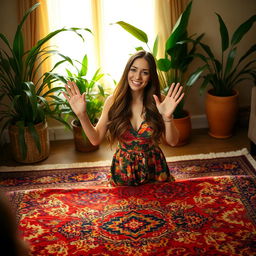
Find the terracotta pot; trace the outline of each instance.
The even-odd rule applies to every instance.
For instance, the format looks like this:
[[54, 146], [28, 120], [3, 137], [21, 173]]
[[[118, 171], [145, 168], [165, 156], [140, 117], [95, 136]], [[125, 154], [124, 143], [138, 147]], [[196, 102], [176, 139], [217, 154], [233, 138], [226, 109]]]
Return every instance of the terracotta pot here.
[[9, 133], [11, 149], [14, 160], [21, 163], [33, 163], [41, 161], [45, 159], [49, 156], [50, 152], [50, 143], [49, 139], [48, 126], [46, 122], [44, 123], [40, 123], [34, 126], [39, 136], [39, 138], [41, 145], [41, 152], [39, 152], [34, 141], [34, 140], [29, 132], [27, 127], [25, 127], [25, 142], [27, 146], [27, 154], [24, 160], [22, 157], [19, 142], [18, 127], [14, 125], [10, 126], [9, 129]]
[[98, 149], [99, 147], [98, 145], [96, 146], [93, 145], [88, 139], [83, 131], [82, 127], [81, 126], [76, 124], [76, 120], [73, 120], [71, 123], [71, 124], [73, 128], [73, 133], [74, 139], [75, 149], [80, 152], [92, 152]]
[[234, 95], [225, 97], [216, 96], [212, 95], [211, 90], [209, 90], [206, 96], [205, 104], [206, 108], [206, 113], [208, 121], [209, 131], [209, 135], [215, 138], [219, 138], [223, 139], [231, 137], [233, 135], [233, 131], [234, 125], [236, 121], [238, 112], [238, 99], [239, 95], [238, 91], [234, 91]]
[[184, 145], [188, 143], [190, 139], [192, 127], [191, 123], [191, 119], [189, 114], [186, 110], [187, 114], [187, 116], [182, 118], [176, 118], [174, 119], [174, 123], [179, 132], [179, 141], [177, 145], [175, 146], [180, 146]]

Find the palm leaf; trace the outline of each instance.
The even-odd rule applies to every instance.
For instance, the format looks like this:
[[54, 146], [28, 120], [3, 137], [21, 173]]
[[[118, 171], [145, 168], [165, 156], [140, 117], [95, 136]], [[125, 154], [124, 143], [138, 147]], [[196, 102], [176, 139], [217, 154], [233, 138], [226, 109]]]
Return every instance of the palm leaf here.
[[175, 47], [177, 42], [182, 40], [185, 33], [186, 33], [187, 29], [188, 22], [191, 11], [192, 5], [192, 0], [187, 6], [184, 12], [183, 12], [175, 25], [173, 30], [171, 34], [166, 43], [166, 50], [168, 53], [168, 54], [172, 55], [173, 49]]
[[229, 53], [227, 58], [226, 69], [225, 67], [224, 79], [227, 76], [232, 68], [236, 54], [237, 48], [233, 48]]
[[216, 13], [217, 16], [219, 21], [219, 29], [221, 37], [222, 52], [224, 52], [229, 46], [229, 36], [227, 28], [220, 15]]
[[117, 21], [119, 22], [114, 23], [119, 25], [129, 33], [139, 40], [145, 43], [148, 43], [148, 39], [147, 34], [143, 31], [132, 25], [123, 21]]
[[159, 36], [156, 36], [156, 38], [153, 45], [153, 56], [156, 57], [158, 52], [158, 46], [159, 40]]
[[232, 45], [235, 45], [240, 42], [240, 41], [247, 32], [249, 31], [253, 24], [256, 20], [256, 15], [254, 15], [252, 16], [238, 27], [235, 31], [232, 37], [231, 42]]
[[24, 121], [18, 121], [16, 124], [18, 128], [18, 139], [20, 147], [21, 152], [21, 156], [23, 160], [26, 158], [27, 152], [27, 146], [25, 140], [25, 128]]
[[34, 124], [33, 123], [29, 123], [28, 125], [28, 129], [34, 141], [39, 153], [41, 153], [41, 147], [40, 138], [36, 129], [35, 128]]

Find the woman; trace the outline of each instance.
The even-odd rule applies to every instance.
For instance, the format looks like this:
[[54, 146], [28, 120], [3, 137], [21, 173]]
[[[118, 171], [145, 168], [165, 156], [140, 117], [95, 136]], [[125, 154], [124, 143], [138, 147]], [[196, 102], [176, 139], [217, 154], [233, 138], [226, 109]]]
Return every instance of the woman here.
[[80, 121], [85, 133], [92, 144], [99, 145], [107, 133], [110, 143], [118, 142], [118, 146], [113, 158], [111, 168], [111, 185], [137, 185], [152, 181], [167, 181], [174, 180], [170, 173], [163, 153], [159, 147], [160, 139], [165, 141], [172, 146], [177, 145], [179, 134], [174, 124], [172, 115], [176, 107], [183, 97], [182, 88], [179, 84], [172, 84], [166, 97], [165, 98], [160, 95], [160, 87], [154, 58], [150, 52], [140, 51], [130, 57], [127, 63], [121, 79], [116, 88], [113, 94], [106, 99], [100, 119], [95, 128], [91, 123], [86, 112], [86, 107], [85, 94], [81, 95], [79, 90], [74, 82], [69, 82], [66, 86], [67, 93], [63, 93], [67, 100]]

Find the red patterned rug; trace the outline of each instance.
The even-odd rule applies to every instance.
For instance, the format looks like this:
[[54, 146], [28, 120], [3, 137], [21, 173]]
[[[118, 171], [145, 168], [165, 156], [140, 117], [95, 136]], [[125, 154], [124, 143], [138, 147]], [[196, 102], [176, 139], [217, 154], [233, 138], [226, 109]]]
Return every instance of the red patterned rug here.
[[109, 163], [86, 163], [67, 166], [62, 165], [54, 166], [43, 166], [1, 167], [0, 184], [1, 190], [5, 191], [16, 211], [20, 230], [24, 239], [29, 242], [33, 256], [49, 256], [53, 255], [64, 256], [74, 255], [81, 256], [113, 256], [117, 255], [134, 256], [166, 256], [170, 255], [203, 256], [219, 255], [230, 256], [256, 256], [256, 163], [246, 149], [234, 152], [198, 155], [175, 158], [167, 158], [171, 172], [176, 178], [176, 182], [147, 184], [137, 187], [108, 187]]
[[[100, 185], [107, 186], [110, 172], [110, 161], [105, 161], [103, 162], [80, 163], [65, 165], [66, 164], [50, 165], [37, 165], [31, 166], [9, 167], [4, 166], [0, 167], [0, 190], [7, 191], [44, 188], [57, 188], [80, 187]], [[256, 162], [245, 148], [241, 150], [232, 152], [193, 155], [189, 156], [169, 157], [167, 158], [168, 164], [172, 174], [176, 180], [183, 179], [189, 179], [201, 177], [233, 175], [248, 175], [256, 178]]]
[[171, 183], [148, 184], [137, 187], [89, 187], [81, 189], [43, 189], [14, 192], [10, 194], [12, 202], [17, 208], [17, 215], [19, 219], [19, 226], [25, 240], [30, 243], [33, 255], [37, 256], [62, 255], [110, 256], [114, 255], [139, 256], [150, 255], [154, 256], [181, 255], [200, 255], [251, 256], [256, 255], [256, 186], [255, 179], [244, 176], [222, 176], [178, 181]]

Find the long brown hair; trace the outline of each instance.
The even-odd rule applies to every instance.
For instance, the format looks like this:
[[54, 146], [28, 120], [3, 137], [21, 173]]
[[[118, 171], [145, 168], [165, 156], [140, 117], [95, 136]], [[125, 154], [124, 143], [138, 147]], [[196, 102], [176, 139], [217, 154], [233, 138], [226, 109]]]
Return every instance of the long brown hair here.
[[148, 52], [144, 51], [139, 51], [131, 56], [128, 61], [125, 67], [124, 71], [120, 80], [117, 86], [114, 91], [113, 96], [113, 103], [109, 111], [108, 116], [109, 121], [108, 124], [108, 139], [112, 145], [116, 140], [121, 141], [122, 134], [126, 131], [130, 121], [129, 121], [132, 116], [131, 105], [132, 99], [131, 90], [128, 83], [128, 73], [134, 61], [139, 58], [144, 58], [148, 62], [149, 66], [150, 79], [148, 83], [144, 89], [143, 104], [145, 111], [145, 119], [150, 125], [153, 129], [152, 140], [153, 138], [154, 143], [159, 143], [162, 133], [164, 133], [165, 129], [164, 123], [161, 115], [158, 111], [155, 102], [153, 98], [153, 94], [157, 95], [161, 99], [160, 89], [160, 85], [156, 68], [155, 60], [152, 54]]

